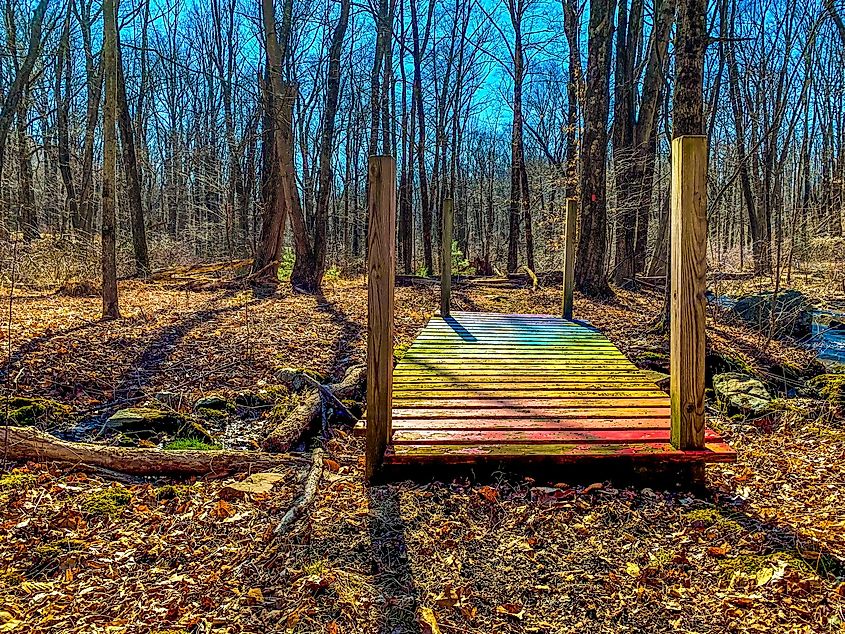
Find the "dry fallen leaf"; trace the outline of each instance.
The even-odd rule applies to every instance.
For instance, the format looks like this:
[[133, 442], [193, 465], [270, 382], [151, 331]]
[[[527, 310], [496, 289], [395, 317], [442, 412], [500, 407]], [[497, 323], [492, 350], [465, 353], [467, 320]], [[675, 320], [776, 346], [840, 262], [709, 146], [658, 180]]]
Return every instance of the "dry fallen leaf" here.
[[519, 620], [522, 620], [524, 616], [524, 609], [521, 605], [514, 603], [508, 603], [497, 606], [496, 613], [511, 616]]
[[491, 502], [495, 502], [498, 498], [499, 494], [497, 490], [492, 487], [486, 485], [479, 488], [478, 493], [487, 500]]
[[433, 610], [427, 607], [423, 607], [420, 609], [419, 622], [423, 634], [441, 634], [441, 631], [435, 617]]

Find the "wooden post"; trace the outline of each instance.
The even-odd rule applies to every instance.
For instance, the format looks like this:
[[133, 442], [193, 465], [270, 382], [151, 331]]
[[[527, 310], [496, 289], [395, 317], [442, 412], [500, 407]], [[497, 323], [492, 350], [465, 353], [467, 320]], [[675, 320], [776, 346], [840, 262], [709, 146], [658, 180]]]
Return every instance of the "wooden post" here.
[[450, 309], [452, 249], [453, 219], [453, 200], [450, 198], [446, 198], [443, 203], [442, 212], [442, 235], [441, 264], [441, 295], [440, 312], [441, 316], [446, 317], [450, 315]]
[[707, 224], [706, 207], [707, 148], [705, 136], [681, 136], [672, 141], [671, 220], [671, 290], [670, 363], [671, 441], [677, 449], [699, 449], [704, 447], [705, 418], [704, 413], [705, 379], [706, 255]]
[[393, 156], [370, 156], [368, 167], [369, 189], [368, 211], [369, 215], [368, 244], [368, 343], [367, 366], [366, 475], [370, 480], [381, 467], [392, 429], [393, 337], [393, 314], [395, 271], [396, 165]]
[[577, 199], [573, 198], [566, 199], [565, 226], [565, 234], [563, 280], [563, 315], [564, 319], [571, 320], [573, 316], [574, 263], [575, 261], [575, 238], [577, 211]]

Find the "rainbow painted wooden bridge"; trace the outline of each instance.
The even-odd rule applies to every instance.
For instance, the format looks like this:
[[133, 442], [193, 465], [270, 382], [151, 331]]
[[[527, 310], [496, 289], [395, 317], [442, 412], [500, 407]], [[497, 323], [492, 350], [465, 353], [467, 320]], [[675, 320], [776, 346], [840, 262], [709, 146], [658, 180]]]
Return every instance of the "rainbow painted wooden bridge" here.
[[733, 461], [737, 454], [705, 424], [706, 258], [707, 220], [706, 203], [707, 138], [700, 136], [683, 136], [672, 140], [670, 389], [667, 397], [598, 330], [572, 319], [577, 204], [573, 198], [566, 201], [562, 316], [450, 312], [453, 204], [447, 198], [442, 209], [440, 314], [429, 321], [399, 363], [393, 367], [396, 191], [395, 159], [386, 155], [369, 157], [367, 412], [365, 432], [367, 478], [373, 478], [385, 464], [571, 461], [605, 459], [660, 463], [699, 463]]
[[467, 464], [538, 459], [560, 463], [609, 458], [658, 462], [722, 462], [735, 460], [735, 453], [716, 433], [706, 429], [703, 449], [679, 450], [670, 443], [670, 397], [635, 366], [600, 332], [586, 325], [546, 315], [512, 315], [485, 313], [453, 312], [449, 317], [433, 316], [393, 370], [392, 399], [392, 433], [384, 454], [384, 464], [434, 463]]

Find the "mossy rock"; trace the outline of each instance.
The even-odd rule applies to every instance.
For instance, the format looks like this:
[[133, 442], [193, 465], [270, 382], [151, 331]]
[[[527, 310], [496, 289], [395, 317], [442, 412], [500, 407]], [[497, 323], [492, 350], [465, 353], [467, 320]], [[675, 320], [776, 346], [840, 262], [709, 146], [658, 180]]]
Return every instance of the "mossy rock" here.
[[314, 387], [314, 382], [325, 384], [325, 377], [314, 371], [306, 368], [283, 367], [276, 370], [275, 374], [280, 383], [293, 391], [299, 391], [307, 387]]
[[230, 406], [230, 402], [221, 395], [213, 394], [211, 395], [207, 395], [200, 398], [195, 402], [194, 407], [195, 410], [205, 410], [226, 411]]
[[250, 408], [270, 408], [275, 404], [286, 400], [290, 395], [291, 389], [286, 385], [279, 384], [263, 387], [257, 390], [244, 390], [238, 393], [235, 397], [235, 405]]
[[807, 382], [808, 388], [816, 395], [834, 406], [841, 406], [845, 405], [845, 373], [820, 374]]
[[713, 377], [713, 388], [719, 402], [731, 409], [754, 415], [764, 413], [769, 407], [773, 398], [762, 382], [747, 374], [731, 372], [717, 375]]
[[362, 403], [352, 399], [345, 399], [340, 402], [353, 416], [360, 419], [363, 415], [363, 407]]
[[131, 494], [124, 488], [120, 486], [114, 486], [107, 489], [89, 492], [82, 496], [80, 507], [83, 513], [90, 516], [99, 516], [113, 518], [118, 517], [131, 502]]
[[197, 408], [195, 411], [196, 415], [207, 420], [218, 421], [225, 419], [228, 415], [229, 411], [211, 408]]
[[137, 407], [120, 410], [110, 417], [107, 422], [108, 426], [125, 434], [131, 434], [143, 438], [148, 438], [162, 433], [181, 438], [195, 438], [207, 441], [213, 440], [211, 434], [196, 421], [182, 416], [175, 412], [148, 407]]
[[68, 405], [44, 398], [12, 397], [5, 400], [0, 406], [6, 414], [5, 424], [21, 426], [35, 426], [52, 425], [71, 421], [74, 416], [74, 409]]

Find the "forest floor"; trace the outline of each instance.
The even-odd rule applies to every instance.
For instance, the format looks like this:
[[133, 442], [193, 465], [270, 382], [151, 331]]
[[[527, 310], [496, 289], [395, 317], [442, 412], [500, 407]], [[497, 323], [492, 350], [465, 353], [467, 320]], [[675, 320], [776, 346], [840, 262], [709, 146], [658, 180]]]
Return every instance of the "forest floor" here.
[[[666, 489], [659, 479], [646, 484], [566, 474], [456, 474], [367, 486], [362, 473], [363, 444], [347, 426], [334, 426], [321, 442], [326, 452], [324, 477], [311, 508], [278, 537], [272, 531], [302, 491], [307, 465], [277, 469], [284, 476], [271, 493], [223, 500], [223, 480], [116, 482], [106, 477], [56, 465], [8, 465], [0, 474], [0, 632], [280, 632], [311, 633], [722, 632], [726, 631], [845, 632], [845, 423], [841, 413], [818, 399], [784, 398], [775, 414], [756, 420], [723, 416], [708, 400], [708, 421], [738, 452], [737, 464], [708, 467], [703, 490]], [[199, 396], [270, 385], [279, 366], [305, 367], [331, 378], [365, 357], [366, 287], [361, 280], [333, 282], [320, 298], [292, 293], [285, 287], [268, 296], [245, 290], [185, 290], [172, 283], [121, 283], [122, 320], [99, 322], [100, 301], [18, 290], [2, 322], [5, 394], [48, 397], [89, 416], [102, 416], [166, 390], [181, 395], [188, 408]], [[658, 294], [619, 291], [615, 302], [600, 303], [576, 296], [576, 316], [596, 324], [640, 366], [657, 368], [666, 362], [668, 337], [650, 333], [648, 324], [661, 307]], [[811, 353], [728, 324], [714, 314], [709, 334], [711, 352], [772, 380], [781, 373], [785, 392], [801, 381], [794, 376], [811, 367]], [[561, 289], [498, 289], [478, 286], [455, 291], [455, 309], [557, 314]], [[436, 285], [396, 288], [397, 345], [408, 344], [438, 304]]]

